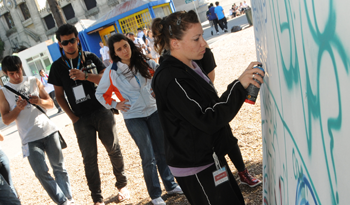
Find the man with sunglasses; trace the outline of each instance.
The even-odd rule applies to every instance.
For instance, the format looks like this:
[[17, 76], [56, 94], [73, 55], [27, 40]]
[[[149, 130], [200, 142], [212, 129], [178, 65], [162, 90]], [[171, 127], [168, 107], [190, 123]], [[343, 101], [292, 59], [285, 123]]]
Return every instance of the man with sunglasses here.
[[[98, 84], [105, 69], [105, 65], [101, 61], [95, 54], [81, 50], [77, 29], [73, 26], [66, 23], [57, 30], [56, 35], [62, 56], [52, 64], [49, 77], [49, 83], [53, 84], [56, 92], [56, 98], [61, 107], [72, 120], [79, 147], [82, 154], [86, 177], [93, 201], [95, 205], [104, 205], [101, 190], [101, 184], [98, 167], [97, 156], [96, 132], [98, 132], [98, 136], [107, 151], [113, 166], [113, 172], [117, 180], [115, 184], [119, 191], [118, 196], [119, 202], [129, 198], [129, 192], [126, 187], [127, 183], [127, 179], [124, 173], [124, 163], [123, 158], [118, 141], [114, 116], [111, 111], [103, 107], [98, 101], [95, 96], [96, 89], [95, 84]], [[93, 63], [97, 69], [85, 70], [88, 62]], [[68, 103], [63, 94], [67, 93]]]

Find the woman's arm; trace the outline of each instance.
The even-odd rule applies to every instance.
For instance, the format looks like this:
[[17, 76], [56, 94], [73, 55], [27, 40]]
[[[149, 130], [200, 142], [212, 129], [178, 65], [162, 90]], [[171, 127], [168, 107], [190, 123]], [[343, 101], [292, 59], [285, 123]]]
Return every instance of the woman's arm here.
[[117, 104], [117, 103], [112, 97], [113, 93], [116, 88], [112, 83], [111, 85], [111, 80], [109, 76], [110, 75], [111, 67], [108, 67], [103, 74], [99, 84], [98, 85], [95, 95], [97, 100], [107, 109], [116, 108]]
[[[204, 95], [198, 91], [200, 88], [196, 87], [192, 80], [186, 79], [174, 79], [169, 85], [166, 90], [162, 95], [166, 95], [166, 102], [170, 111], [182, 116], [185, 119], [199, 129], [209, 134], [213, 134], [226, 125], [233, 119], [240, 109], [246, 97], [246, 89], [249, 84], [259, 85], [252, 77], [253, 73], [259, 72], [263, 76], [263, 72], [257, 68], [253, 68], [253, 66], [258, 64], [258, 62], [253, 62], [248, 67], [245, 72], [241, 75], [239, 79], [234, 81], [228, 85], [227, 90], [217, 99], [208, 99], [207, 95]], [[261, 82], [263, 80], [256, 78]]]

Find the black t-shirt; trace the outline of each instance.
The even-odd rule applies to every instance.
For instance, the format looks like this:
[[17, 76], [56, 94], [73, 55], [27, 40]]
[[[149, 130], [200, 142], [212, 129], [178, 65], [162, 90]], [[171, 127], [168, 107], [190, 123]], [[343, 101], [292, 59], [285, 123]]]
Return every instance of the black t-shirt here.
[[[69, 76], [69, 72], [70, 68], [66, 63], [70, 63], [69, 60], [64, 61], [61, 57], [52, 64], [49, 76], [48, 82], [56, 86], [63, 87], [69, 102], [71, 108], [75, 115], [80, 116], [90, 113], [102, 107], [103, 107], [95, 97], [96, 88], [95, 84], [89, 81], [82, 81], [78, 80], [76, 81], [72, 80]], [[91, 60], [96, 66], [97, 72], [100, 73], [105, 67], [101, 60], [94, 54], [90, 52], [84, 52], [86, 57], [86, 61]], [[84, 92], [86, 97], [78, 101], [76, 101], [73, 90], [73, 87], [76, 87], [78, 85], [83, 85]], [[77, 66], [79, 57], [73, 59], [73, 65], [76, 69]], [[83, 66], [81, 62], [79, 69], [83, 69]], [[91, 73], [91, 69], [87, 72]]]
[[196, 63], [208, 74], [215, 69], [217, 65], [216, 64], [214, 56], [210, 48], [206, 48], [206, 51], [202, 59], [200, 60], [195, 60]]

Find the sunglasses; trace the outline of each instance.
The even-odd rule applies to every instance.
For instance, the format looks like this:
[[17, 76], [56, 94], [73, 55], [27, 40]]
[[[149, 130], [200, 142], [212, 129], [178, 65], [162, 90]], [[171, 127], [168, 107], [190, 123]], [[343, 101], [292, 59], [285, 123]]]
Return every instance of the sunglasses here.
[[70, 38], [72, 39], [62, 41], [61, 43], [63, 46], [67, 46], [69, 43], [74, 44], [77, 40], [77, 38], [73, 37], [75, 38]]

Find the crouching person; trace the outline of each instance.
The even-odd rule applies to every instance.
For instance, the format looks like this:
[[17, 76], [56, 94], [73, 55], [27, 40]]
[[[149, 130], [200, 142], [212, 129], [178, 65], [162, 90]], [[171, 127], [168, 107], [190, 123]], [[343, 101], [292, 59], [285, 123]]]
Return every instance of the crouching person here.
[[[14, 121], [16, 121], [17, 126], [22, 145], [23, 156], [28, 158], [29, 163], [41, 184], [51, 198], [56, 204], [63, 205], [71, 204], [73, 200], [68, 174], [64, 166], [64, 162], [61, 145], [59, 139], [58, 129], [35, 105], [40, 107], [44, 110], [53, 108], [53, 101], [46, 92], [41, 82], [35, 77], [31, 77], [23, 76], [22, 63], [19, 57], [15, 56], [6, 56], [2, 62], [2, 69], [9, 78], [9, 82], [4, 85], [13, 89], [17, 94], [3, 86], [0, 91], [0, 110], [4, 124], [8, 125]], [[48, 168], [45, 159], [45, 153], [46, 153], [52, 167], [55, 179], [48, 173]], [[24, 99], [25, 96], [28, 100]]]

